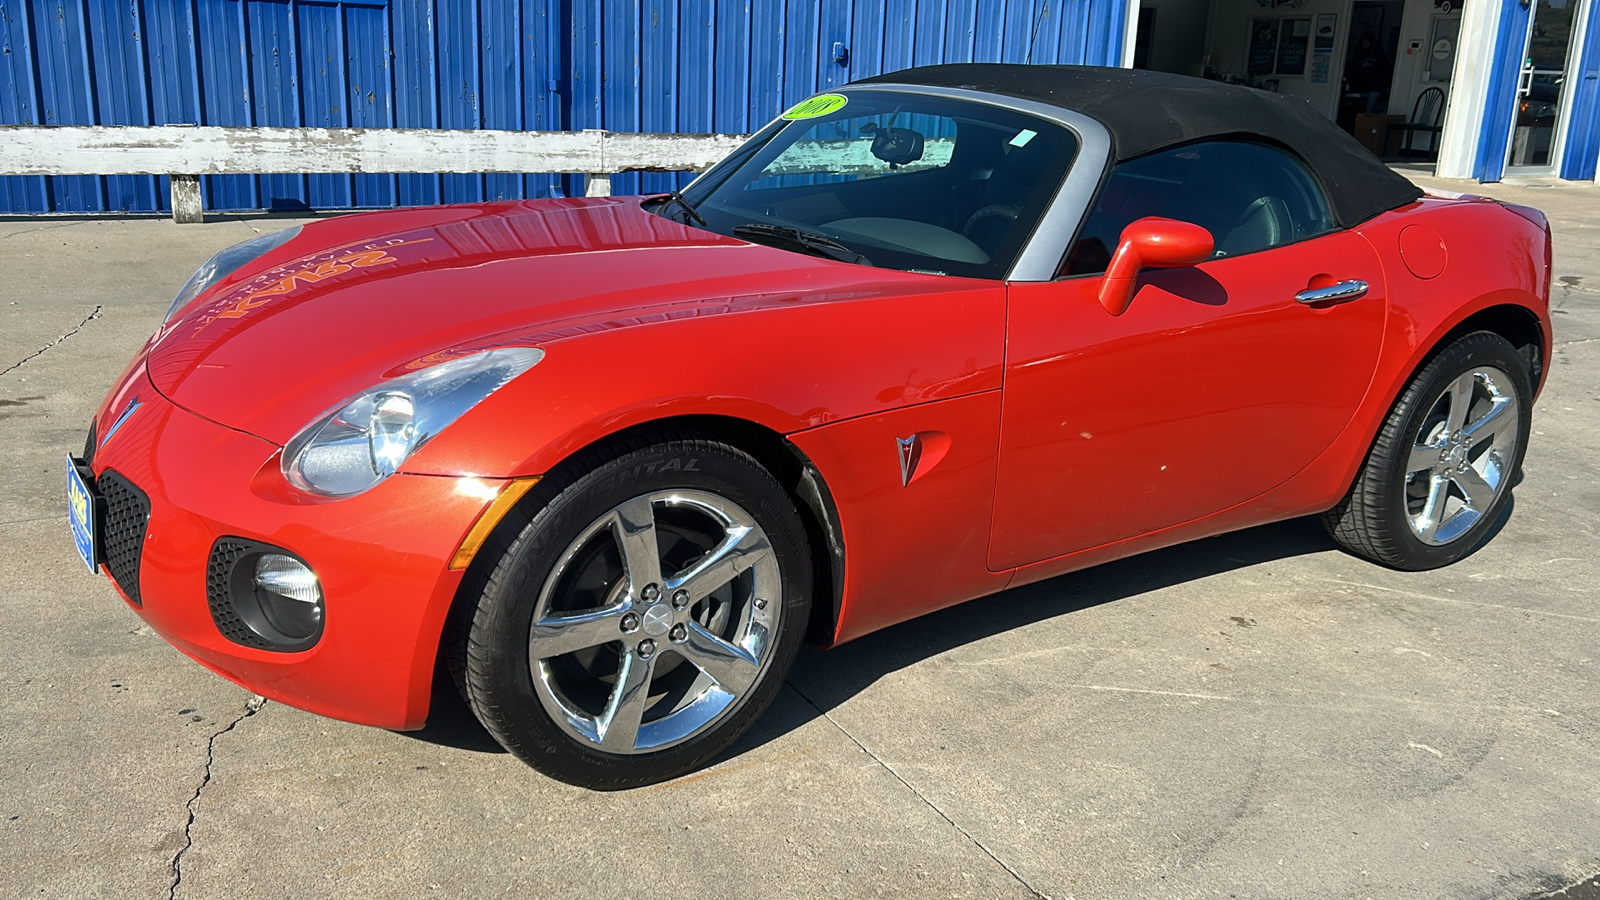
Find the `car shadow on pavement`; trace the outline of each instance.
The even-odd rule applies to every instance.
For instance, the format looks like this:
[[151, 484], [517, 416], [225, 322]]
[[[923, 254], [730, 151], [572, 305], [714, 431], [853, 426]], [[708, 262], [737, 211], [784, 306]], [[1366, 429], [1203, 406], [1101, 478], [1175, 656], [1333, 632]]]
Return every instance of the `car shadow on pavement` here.
[[980, 598], [879, 631], [830, 651], [804, 650], [788, 682], [790, 702], [778, 701], [723, 758], [741, 755], [821, 717], [890, 673], [964, 645], [1008, 631], [1144, 593], [1237, 569], [1336, 548], [1315, 517], [1305, 517], [1165, 548]]
[[[1271, 524], [1157, 550], [969, 601], [871, 634], [833, 650], [803, 650], [783, 693], [747, 734], [720, 756], [720, 761], [738, 757], [823, 716], [890, 673], [984, 638], [1122, 599], [1238, 569], [1336, 548], [1315, 516]], [[420, 741], [481, 753], [506, 753], [474, 716], [441, 666], [435, 676], [430, 716], [424, 729], [401, 733]], [[1492, 540], [1511, 516], [1514, 494], [1482, 541]]]
[[428, 743], [474, 752], [503, 754], [507, 752], [482, 725], [468, 706], [443, 665], [441, 653], [441, 664], [437, 666], [432, 685], [429, 715], [425, 726], [419, 730], [397, 733]]

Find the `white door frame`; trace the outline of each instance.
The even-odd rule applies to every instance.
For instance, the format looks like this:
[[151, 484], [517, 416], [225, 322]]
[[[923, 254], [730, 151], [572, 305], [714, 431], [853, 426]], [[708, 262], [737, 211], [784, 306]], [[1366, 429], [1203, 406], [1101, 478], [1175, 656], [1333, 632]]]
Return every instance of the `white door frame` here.
[[[1506, 146], [1506, 158], [1502, 176], [1552, 176], [1559, 172], [1563, 160], [1566, 140], [1571, 120], [1573, 94], [1581, 77], [1572, 78], [1573, 51], [1583, 47], [1586, 36], [1591, 0], [1577, 0], [1573, 13], [1575, 26], [1570, 35], [1563, 71], [1566, 75], [1558, 101], [1558, 116], [1552, 133], [1549, 164], [1539, 166], [1513, 166], [1510, 162], [1516, 125], [1516, 114], [1512, 115]], [[1519, 59], [1526, 60], [1528, 44], [1537, 15], [1537, 0], [1533, 1], [1529, 13], [1528, 27]], [[1523, 69], [1519, 66], [1517, 77], [1518, 94], [1520, 90]]]

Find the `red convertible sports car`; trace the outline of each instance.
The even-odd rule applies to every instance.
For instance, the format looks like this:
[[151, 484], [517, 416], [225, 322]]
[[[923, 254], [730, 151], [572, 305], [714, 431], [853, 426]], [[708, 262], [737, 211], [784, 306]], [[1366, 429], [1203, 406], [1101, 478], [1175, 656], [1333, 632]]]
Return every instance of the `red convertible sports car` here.
[[482, 724], [516, 756], [557, 778], [599, 789], [668, 779], [714, 759], [771, 703], [804, 640], [826, 647], [942, 607], [1149, 549], [1289, 517], [1321, 514], [1339, 545], [1384, 565], [1413, 570], [1452, 563], [1489, 538], [1516, 481], [1549, 348], [1550, 233], [1540, 212], [1474, 197], [1425, 197], [1298, 99], [1176, 76], [1110, 69], [963, 65], [914, 69], [859, 82], [793, 107], [680, 193], [650, 198], [560, 199], [379, 212], [320, 221], [229, 248], [198, 270], [98, 410], [82, 456], [68, 458], [69, 507], [80, 552], [168, 642], [257, 693], [325, 715], [400, 730], [424, 725], [436, 666], [448, 667]]

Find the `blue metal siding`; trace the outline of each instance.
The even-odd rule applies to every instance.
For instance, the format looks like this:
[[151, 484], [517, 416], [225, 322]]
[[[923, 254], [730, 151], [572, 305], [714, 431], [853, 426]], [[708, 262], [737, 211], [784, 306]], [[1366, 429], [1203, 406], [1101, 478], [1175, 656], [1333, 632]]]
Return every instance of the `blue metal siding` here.
[[[345, 23], [345, 44], [347, 48], [347, 67], [344, 88], [345, 120], [346, 126], [361, 128], [391, 128], [394, 121], [389, 54], [384, 51], [389, 45], [389, 13], [386, 7], [370, 7], [354, 10]], [[381, 207], [395, 205], [397, 192], [395, 176], [363, 173], [353, 176], [353, 205], [360, 207]]]
[[[1117, 64], [1121, 51], [1126, 0], [152, 0], [0, 0], [0, 124], [187, 124], [295, 127], [569, 129], [663, 132], [751, 132], [806, 96], [856, 79], [915, 65], [968, 61]], [[205, 206], [211, 210], [363, 208], [581, 193], [581, 175], [401, 175], [354, 173], [345, 175], [222, 175], [202, 179]], [[166, 176], [0, 177], [0, 212], [163, 211], [168, 203]], [[615, 193], [664, 190], [688, 182], [689, 174], [640, 173], [613, 177]], [[833, 60], [835, 43], [849, 49], [845, 63]]]
[[[126, 71], [138, 74], [135, 78], [93, 79], [99, 120], [104, 124], [138, 125], [150, 121], [149, 81], [140, 47], [141, 32], [139, 4], [128, 3], [116, 5], [97, 4], [88, 8], [89, 20], [90, 67], [93, 72]], [[113, 176], [104, 178], [105, 208], [123, 211], [155, 208], [157, 180], [150, 176]]]
[[[94, 121], [95, 113], [89, 84], [87, 42], [80, 9], [64, 3], [35, 2], [31, 11], [35, 33], [40, 39], [34, 42], [39, 85], [39, 110], [42, 114], [41, 124], [54, 125]], [[65, 211], [89, 211], [104, 208], [99, 176], [64, 176], [48, 178], [51, 199], [58, 209]]]
[[1527, 42], [1529, 10], [1516, 0], [1501, 0], [1494, 45], [1489, 63], [1490, 73], [1486, 89], [1485, 104], [1472, 173], [1481, 182], [1498, 182], [1503, 174], [1516, 104], [1517, 82]]
[[1572, 92], [1570, 117], [1559, 177], [1577, 180], [1593, 180], [1596, 175], [1597, 161], [1600, 157], [1600, 2], [1590, 2], [1587, 7], [1588, 13], [1583, 45], [1577, 49], [1576, 59], [1569, 70], [1577, 81]]
[[[390, 63], [391, 95], [396, 98], [390, 109], [390, 125], [402, 128], [434, 128], [438, 121], [438, 101], [434, 52], [433, 0], [395, 0], [390, 9]], [[404, 174], [396, 177], [396, 202], [402, 205], [419, 205], [440, 202], [440, 176], [416, 174]]]

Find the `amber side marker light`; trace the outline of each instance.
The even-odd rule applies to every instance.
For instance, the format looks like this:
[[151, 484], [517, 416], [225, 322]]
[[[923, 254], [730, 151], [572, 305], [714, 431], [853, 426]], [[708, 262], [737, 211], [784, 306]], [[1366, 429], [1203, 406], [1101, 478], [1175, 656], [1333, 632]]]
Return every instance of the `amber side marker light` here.
[[492, 503], [484, 509], [464, 538], [448, 564], [450, 570], [466, 569], [504, 515], [540, 480], [539, 476], [526, 478], [515, 479], [504, 482]]

